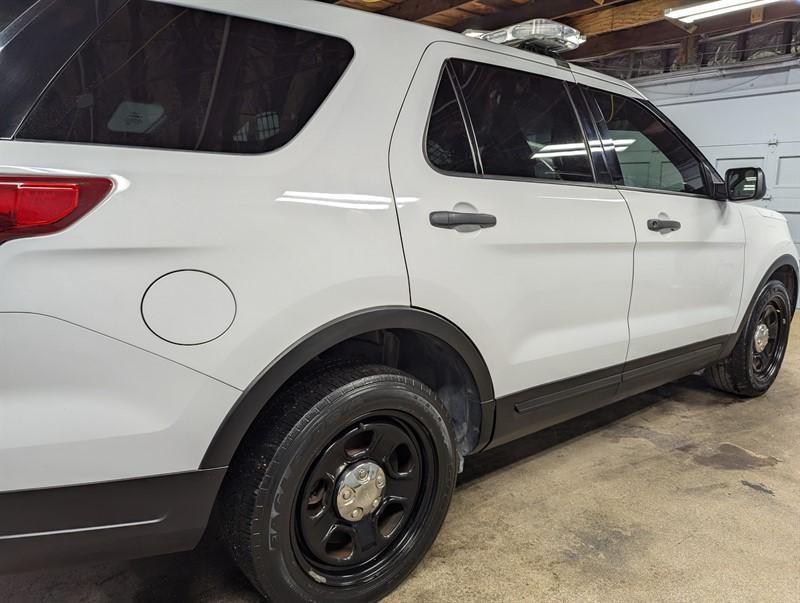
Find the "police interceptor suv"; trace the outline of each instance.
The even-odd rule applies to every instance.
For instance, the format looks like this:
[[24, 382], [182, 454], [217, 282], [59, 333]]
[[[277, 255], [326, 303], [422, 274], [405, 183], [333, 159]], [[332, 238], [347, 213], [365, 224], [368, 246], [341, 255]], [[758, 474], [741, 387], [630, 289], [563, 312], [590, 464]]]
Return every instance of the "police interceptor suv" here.
[[764, 175], [758, 168], [730, 170], [723, 178], [684, 135], [633, 87], [550, 56], [317, 2], [266, 0], [5, 0], [0, 11], [0, 547], [0, 571], [16, 572], [66, 561], [143, 556], [193, 548], [205, 531], [214, 505], [232, 556], [262, 595], [277, 601], [363, 601], [379, 599], [399, 584], [426, 554], [443, 522], [463, 458], [704, 368], [712, 386], [742, 397], [766, 392], [779, 372], [797, 298], [798, 258], [785, 221], [778, 213], [743, 203], [765, 195]]

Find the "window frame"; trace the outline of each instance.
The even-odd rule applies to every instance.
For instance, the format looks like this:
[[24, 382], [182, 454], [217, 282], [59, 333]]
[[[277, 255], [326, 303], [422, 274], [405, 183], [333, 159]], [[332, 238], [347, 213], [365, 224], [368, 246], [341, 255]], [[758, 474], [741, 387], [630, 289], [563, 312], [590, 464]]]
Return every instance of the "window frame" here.
[[[479, 162], [479, 153], [475, 144], [476, 140], [470, 119], [465, 112], [465, 104], [461, 92], [454, 79], [454, 75], [448, 58], [443, 64], [440, 70], [436, 85], [433, 92], [433, 96], [429, 104], [428, 114], [423, 134], [422, 147], [423, 156], [426, 162], [431, 169], [443, 175], [459, 177], [481, 177], [483, 172], [482, 166]], [[473, 161], [474, 173], [458, 172], [443, 169], [433, 164], [428, 154], [428, 138], [437, 97], [445, 78], [446, 77], [456, 99], [464, 128], [468, 141]]]
[[[51, 88], [76, 57], [115, 15], [129, 5], [131, 0], [120, 0], [121, 5], [107, 15], [104, 20], [82, 36], [82, 41], [72, 54], [65, 58], [58, 69], [51, 77], [13, 129], [13, 134], [6, 139], [21, 142], [84, 146], [117, 149], [132, 149], [152, 152], [183, 153], [238, 157], [260, 157], [281, 151], [295, 142], [329, 101], [353, 68], [356, 57], [356, 48], [350, 40], [340, 35], [324, 33], [305, 27], [300, 27], [250, 16], [239, 15], [222, 9], [207, 9], [194, 6], [170, 5], [196, 11], [215, 14], [231, 19], [238, 19], [266, 25], [292, 29], [341, 41], [347, 44], [351, 51], [350, 59], [336, 82], [322, 101], [310, 115], [304, 124], [283, 145], [266, 151], [254, 152], [235, 152], [215, 150], [177, 148], [107, 143], [19, 138], [20, 134], [35, 110]], [[47, 7], [68, 1], [66, 0], [53, 0]], [[87, 2], [91, 0], [80, 0]]]
[[[469, 178], [494, 181], [501, 181], [543, 183], [569, 186], [600, 187], [614, 187], [613, 183], [601, 182], [592, 155], [583, 114], [575, 98], [578, 88], [576, 83], [566, 80], [562, 80], [528, 70], [502, 66], [489, 62], [455, 56], [451, 56], [444, 60], [429, 106], [428, 115], [422, 139], [422, 150], [425, 161], [431, 169], [438, 173], [448, 177]], [[574, 181], [518, 176], [488, 175], [484, 172], [477, 139], [470, 114], [457, 76], [451, 64], [453, 60], [469, 61], [492, 68], [508, 70], [543, 78], [561, 83], [571, 107], [573, 115], [578, 126], [586, 149], [593, 180], [589, 182]], [[444, 170], [432, 164], [427, 153], [428, 134], [436, 98], [442, 77], [447, 72], [456, 96], [477, 169], [475, 173], [455, 172]]]
[[712, 179], [716, 172], [707, 159], [691, 140], [671, 121], [649, 101], [639, 98], [588, 86], [580, 85], [602, 140], [610, 140], [611, 134], [606, 121], [594, 95], [595, 91], [605, 94], [614, 95], [633, 102], [642, 108], [672, 133], [698, 163], [705, 190], [703, 194], [644, 187], [625, 185], [618, 154], [614, 148], [603, 144], [603, 149], [612, 179], [618, 189], [680, 196], [694, 198], [716, 200], [713, 195], [715, 184]]

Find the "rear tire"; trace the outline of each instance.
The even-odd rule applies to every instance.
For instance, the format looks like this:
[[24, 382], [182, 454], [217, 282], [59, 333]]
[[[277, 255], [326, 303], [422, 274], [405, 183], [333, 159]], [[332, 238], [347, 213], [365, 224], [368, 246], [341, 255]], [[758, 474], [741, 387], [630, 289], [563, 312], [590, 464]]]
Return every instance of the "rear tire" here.
[[735, 347], [729, 356], [706, 369], [706, 379], [711, 386], [726, 392], [745, 397], [755, 397], [766, 393], [777, 377], [785, 355], [793, 312], [788, 291], [783, 283], [773, 279], [767, 283], [761, 291]]
[[375, 601], [387, 595], [403, 581], [425, 555], [435, 539], [447, 513], [455, 483], [458, 465], [452, 426], [446, 410], [427, 386], [402, 372], [383, 366], [336, 367], [308, 374], [273, 398], [251, 428], [228, 473], [222, 499], [224, 534], [236, 562], [258, 590], [271, 601]]

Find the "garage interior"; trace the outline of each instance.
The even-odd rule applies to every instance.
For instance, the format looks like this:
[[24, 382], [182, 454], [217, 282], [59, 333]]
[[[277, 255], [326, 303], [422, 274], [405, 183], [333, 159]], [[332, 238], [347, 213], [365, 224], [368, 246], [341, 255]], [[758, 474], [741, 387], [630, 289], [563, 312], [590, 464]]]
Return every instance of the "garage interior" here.
[[[796, 321], [787, 356], [775, 386], [763, 397], [745, 401], [710, 389], [700, 375], [695, 375], [466, 460], [445, 526], [425, 561], [387, 601], [800, 601], [800, 322]], [[759, 166], [766, 172], [769, 194], [757, 204], [780, 212], [788, 218], [796, 245], [800, 235], [800, 1], [776, 1], [687, 24], [667, 17], [665, 11], [698, 3], [675, 0], [340, 0], [335, 4], [454, 31], [493, 30], [534, 18], [551, 18], [580, 30], [588, 40], [564, 59], [627, 80], [644, 92], [693, 139], [720, 171], [739, 166]], [[0, 577], [0, 601], [260, 601], [210, 530], [196, 551], [162, 557]]]

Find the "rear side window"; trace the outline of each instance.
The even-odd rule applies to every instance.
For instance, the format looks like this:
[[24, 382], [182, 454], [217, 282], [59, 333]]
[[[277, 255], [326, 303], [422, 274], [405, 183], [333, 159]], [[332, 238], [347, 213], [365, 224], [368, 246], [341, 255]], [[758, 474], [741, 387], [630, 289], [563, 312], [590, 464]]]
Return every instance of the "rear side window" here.
[[429, 162], [434, 166], [444, 171], [476, 174], [475, 162], [467, 132], [465, 120], [458, 102], [449, 73], [445, 69], [440, 80], [430, 118], [426, 142], [426, 149]]
[[475, 133], [484, 174], [488, 176], [505, 176], [581, 182], [593, 182], [594, 178], [585, 139], [570, 99], [562, 81], [525, 72], [462, 60], [452, 60], [451, 63], [462, 91]]
[[63, 69], [22, 126], [17, 138], [25, 139], [237, 153], [260, 153], [277, 149], [291, 140], [315, 113], [344, 72], [354, 53], [349, 43], [341, 39], [240, 18], [142, 0], [132, 0], [107, 21]]
[[37, 0], [3, 0], [0, 3], [0, 33], [18, 17], [35, 3]]
[[705, 195], [706, 191], [700, 163], [688, 147], [655, 115], [634, 99], [596, 90], [592, 92], [597, 102], [606, 123], [618, 157], [625, 186], [631, 187]]

